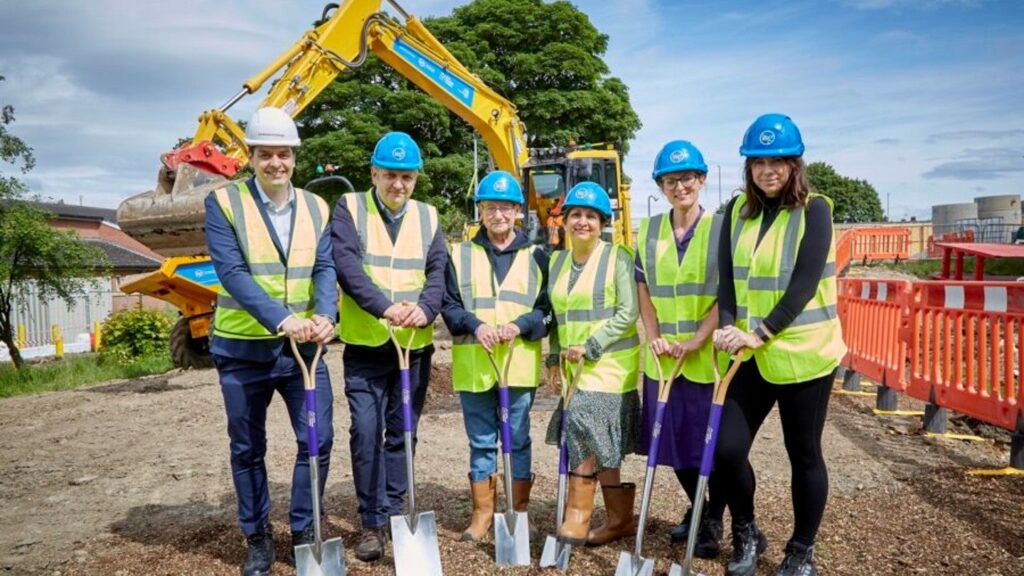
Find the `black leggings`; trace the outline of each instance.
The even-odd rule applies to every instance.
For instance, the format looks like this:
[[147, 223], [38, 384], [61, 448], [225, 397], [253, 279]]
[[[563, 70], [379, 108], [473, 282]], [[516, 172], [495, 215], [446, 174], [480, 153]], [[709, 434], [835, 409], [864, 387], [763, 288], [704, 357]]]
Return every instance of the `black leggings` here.
[[716, 474], [727, 499], [734, 523], [745, 523], [754, 520], [755, 477], [748, 461], [751, 445], [762, 423], [777, 401], [787, 451], [791, 465], [792, 495], [794, 515], [793, 541], [809, 546], [814, 544], [828, 497], [828, 475], [821, 448], [821, 439], [835, 373], [797, 384], [773, 385], [763, 379], [754, 361], [747, 361], [741, 366], [727, 393], [715, 455]]
[[[709, 479], [707, 490], [709, 500], [703, 511], [710, 518], [721, 522], [726, 505], [725, 495], [720, 485], [720, 475], [713, 472]], [[674, 469], [677, 479], [687, 495], [692, 505], [696, 496], [696, 491], [699, 478], [699, 469]]]

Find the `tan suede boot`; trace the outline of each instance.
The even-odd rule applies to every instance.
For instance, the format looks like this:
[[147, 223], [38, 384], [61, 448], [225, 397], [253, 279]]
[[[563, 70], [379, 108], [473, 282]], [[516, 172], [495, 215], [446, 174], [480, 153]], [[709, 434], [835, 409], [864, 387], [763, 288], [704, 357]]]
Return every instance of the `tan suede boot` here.
[[606, 507], [606, 520], [603, 525], [590, 531], [587, 537], [587, 546], [600, 546], [633, 534], [635, 530], [635, 523], [633, 511], [636, 489], [636, 485], [632, 483], [623, 483], [616, 486], [602, 486], [602, 490]]
[[[528, 513], [528, 508], [532, 486], [534, 481], [534, 475], [531, 475], [531, 480], [513, 480], [513, 509], [517, 512], [521, 512]], [[539, 532], [532, 522], [529, 525], [529, 532], [531, 542], [536, 540], [539, 536]]]
[[563, 523], [558, 530], [558, 537], [561, 541], [576, 545], [580, 545], [586, 542], [589, 526], [594, 504], [594, 496], [597, 482], [595, 476], [581, 476], [570, 473], [566, 508]]
[[473, 508], [470, 525], [461, 535], [461, 541], [480, 542], [491, 530], [495, 508], [497, 480], [497, 475], [492, 475], [488, 479], [470, 483]]

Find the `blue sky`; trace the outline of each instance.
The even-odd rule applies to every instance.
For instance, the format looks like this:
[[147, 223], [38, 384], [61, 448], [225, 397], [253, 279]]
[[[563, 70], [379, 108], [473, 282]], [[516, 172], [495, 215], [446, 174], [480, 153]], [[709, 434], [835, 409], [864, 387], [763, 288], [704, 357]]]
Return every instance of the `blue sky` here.
[[[807, 161], [827, 161], [843, 174], [872, 182], [894, 217], [930, 217], [930, 205], [966, 201], [978, 196], [1024, 193], [1024, 3], [1015, 1], [955, 0], [871, 0], [668, 2], [646, 0], [582, 1], [575, 2], [610, 39], [606, 62], [630, 88], [632, 103], [645, 125], [631, 145], [625, 168], [633, 178], [634, 216], [668, 209], [648, 176], [655, 152], [669, 139], [688, 138], [702, 150], [711, 169], [703, 202], [709, 209], [718, 205], [720, 169], [723, 199], [741, 184], [741, 161], [737, 151], [745, 127], [761, 112], [782, 112], [791, 115], [804, 133]], [[192, 134], [199, 112], [221, 105], [249, 77], [297, 39], [322, 9], [323, 2], [219, 1], [40, 0], [0, 3], [0, 92], [0, 103], [15, 105], [17, 120], [11, 130], [34, 147], [38, 166], [22, 179], [42, 196], [107, 207], [153, 186], [160, 156], [180, 135]], [[446, 0], [405, 0], [403, 8], [419, 16], [444, 15], [461, 2]], [[252, 96], [230, 111], [235, 118], [246, 118], [259, 101]]]

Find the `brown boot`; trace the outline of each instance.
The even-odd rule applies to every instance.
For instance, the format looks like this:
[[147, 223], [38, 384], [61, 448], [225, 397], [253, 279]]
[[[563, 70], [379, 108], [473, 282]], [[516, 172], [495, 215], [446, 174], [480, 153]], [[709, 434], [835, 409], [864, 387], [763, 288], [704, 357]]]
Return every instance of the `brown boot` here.
[[492, 475], [487, 479], [470, 483], [473, 508], [470, 525], [461, 535], [461, 541], [480, 542], [491, 530], [495, 508], [497, 480], [497, 475]]
[[[531, 475], [531, 480], [513, 480], [513, 509], [517, 512], [528, 512], [528, 508], [532, 486], [534, 481], [534, 475]], [[534, 541], [539, 537], [539, 533], [534, 525], [530, 523], [529, 528], [530, 540]]]
[[633, 534], [635, 530], [635, 524], [633, 510], [636, 489], [636, 485], [632, 483], [624, 483], [614, 486], [602, 486], [607, 515], [605, 523], [601, 526], [590, 531], [587, 537], [587, 546], [600, 546]]
[[558, 536], [559, 540], [575, 545], [582, 545], [586, 540], [594, 503], [594, 496], [597, 482], [595, 476], [580, 476], [570, 472], [566, 509], [563, 523], [558, 530]]

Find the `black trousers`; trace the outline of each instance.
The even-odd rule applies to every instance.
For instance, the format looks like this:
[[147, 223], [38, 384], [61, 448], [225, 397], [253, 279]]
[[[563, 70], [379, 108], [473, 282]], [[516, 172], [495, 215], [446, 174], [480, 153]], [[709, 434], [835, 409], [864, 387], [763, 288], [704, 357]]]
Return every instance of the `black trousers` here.
[[752, 443], [760, 427], [773, 407], [778, 403], [785, 444], [791, 465], [794, 524], [792, 540], [805, 545], [812, 545], [821, 522], [828, 495], [828, 475], [821, 448], [821, 439], [835, 372], [803, 383], [780, 385], [768, 383], [761, 375], [754, 359], [743, 364], [735, 376], [726, 397], [715, 457], [717, 479], [725, 493], [734, 523], [744, 523], [754, 520], [755, 477], [748, 458]]

